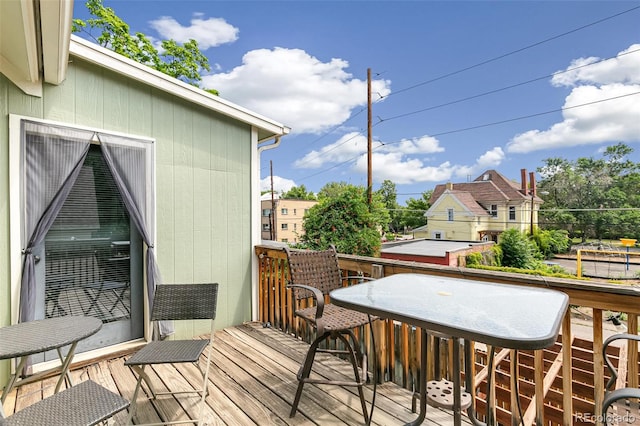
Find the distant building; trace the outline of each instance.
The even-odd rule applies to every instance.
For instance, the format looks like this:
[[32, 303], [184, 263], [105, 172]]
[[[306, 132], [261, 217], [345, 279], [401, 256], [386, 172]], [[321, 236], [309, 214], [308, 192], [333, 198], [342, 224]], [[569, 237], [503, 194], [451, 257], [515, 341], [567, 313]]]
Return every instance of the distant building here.
[[538, 210], [543, 201], [537, 196], [534, 173], [529, 173], [529, 182], [527, 182], [527, 170], [522, 168], [520, 185], [508, 179], [495, 170], [487, 170], [473, 181], [462, 183], [449, 183], [436, 186], [430, 200], [431, 207], [425, 214], [428, 221], [420, 235], [426, 238], [463, 241], [497, 241], [499, 234], [508, 229], [514, 228], [528, 233], [538, 224]]
[[489, 251], [495, 243], [493, 242], [448, 241], [444, 240], [416, 239], [418, 240], [412, 240], [384, 243], [381, 249], [381, 258], [434, 264], [457, 267], [462, 266], [466, 266], [466, 256], [471, 253]]
[[263, 240], [269, 240], [287, 243], [299, 243], [301, 236], [305, 233], [302, 225], [305, 213], [318, 202], [314, 200], [280, 199], [276, 194], [272, 202], [270, 193], [264, 195], [261, 200], [261, 236]]

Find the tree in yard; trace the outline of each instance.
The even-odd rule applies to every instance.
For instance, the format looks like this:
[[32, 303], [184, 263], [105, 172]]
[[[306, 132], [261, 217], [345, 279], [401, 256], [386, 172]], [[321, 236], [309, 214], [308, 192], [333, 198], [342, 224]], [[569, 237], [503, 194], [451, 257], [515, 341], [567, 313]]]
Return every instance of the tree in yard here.
[[401, 213], [400, 208], [397, 202], [397, 192], [395, 184], [389, 180], [384, 180], [380, 188], [375, 192], [381, 199], [384, 206], [388, 211], [390, 218], [390, 222], [389, 227], [392, 232], [400, 232], [400, 223]]
[[381, 246], [381, 237], [380, 230], [385, 229], [389, 220], [389, 215], [378, 196], [373, 197], [371, 210], [367, 202], [367, 192], [365, 188], [347, 184], [339, 184], [331, 183], [324, 186], [319, 193], [319, 203], [314, 206], [306, 213], [303, 225], [305, 233], [301, 238], [302, 245], [306, 248], [317, 250], [325, 249], [334, 244], [338, 252], [366, 256], [374, 256], [378, 254]]
[[549, 193], [545, 198], [545, 208], [541, 212], [541, 222], [544, 226], [566, 229], [571, 236], [580, 236], [584, 242], [587, 238], [616, 239], [628, 235], [630, 229], [635, 230], [640, 206], [640, 198], [638, 189], [640, 182], [640, 165], [631, 161], [627, 157], [634, 151], [630, 146], [620, 143], [606, 148], [601, 158], [580, 158], [572, 162], [559, 158], [545, 159], [546, 165], [537, 169], [543, 178], [539, 183], [538, 188]]
[[[73, 19], [72, 32], [84, 32], [94, 39], [98, 44], [126, 57], [195, 86], [200, 87], [202, 72], [211, 70], [207, 57], [198, 48], [197, 41], [193, 39], [181, 45], [173, 40], [161, 40], [161, 50], [156, 49], [146, 34], [138, 32], [132, 35], [128, 24], [118, 17], [113, 9], [102, 4], [102, 0], [87, 0], [85, 4], [88, 10], [95, 18], [85, 20]], [[92, 28], [101, 31], [100, 35], [96, 37], [91, 33]], [[218, 96], [217, 90], [202, 88], [208, 92]]]
[[501, 265], [507, 267], [512, 267], [522, 269], [536, 269], [540, 262], [538, 249], [535, 243], [528, 238], [525, 234], [516, 229], [512, 228], [500, 233], [499, 244], [502, 254]]
[[403, 209], [401, 221], [402, 226], [407, 228], [414, 229], [427, 224], [427, 219], [424, 215], [430, 206], [429, 201], [434, 190], [429, 190], [424, 192], [423, 191], [421, 198], [418, 199], [410, 198], [406, 201], [406, 208]]
[[286, 199], [309, 200], [316, 200], [316, 197], [314, 193], [306, 189], [305, 185], [296, 186], [292, 187], [289, 191], [282, 193], [281, 198]]

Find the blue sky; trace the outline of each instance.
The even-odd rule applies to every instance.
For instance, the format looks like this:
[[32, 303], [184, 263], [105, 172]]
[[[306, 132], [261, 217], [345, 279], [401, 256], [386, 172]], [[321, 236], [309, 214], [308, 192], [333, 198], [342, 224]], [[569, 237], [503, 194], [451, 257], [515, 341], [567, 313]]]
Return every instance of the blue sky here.
[[[132, 27], [154, 39], [197, 40], [213, 68], [203, 79], [203, 85], [219, 90], [222, 97], [292, 127], [279, 148], [262, 153], [261, 175], [268, 190], [271, 161], [276, 191], [302, 185], [316, 193], [327, 182], [341, 181], [365, 186], [367, 182], [367, 69], [371, 69], [373, 94], [372, 121], [374, 191], [385, 178], [395, 182], [400, 203], [446, 181], [461, 182], [478, 177], [484, 170], [493, 169], [518, 182], [521, 168], [532, 172], [549, 158], [599, 157], [603, 148], [622, 141], [636, 150], [631, 159], [640, 163], [640, 1], [268, 1], [102, 0]], [[86, 19], [89, 15], [82, 0], [76, 0], [74, 17]]]

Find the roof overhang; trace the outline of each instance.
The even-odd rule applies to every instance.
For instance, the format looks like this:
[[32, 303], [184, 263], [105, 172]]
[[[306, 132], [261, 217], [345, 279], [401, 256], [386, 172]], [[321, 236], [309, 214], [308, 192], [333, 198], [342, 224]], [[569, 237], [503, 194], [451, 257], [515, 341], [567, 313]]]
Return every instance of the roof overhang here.
[[218, 96], [213, 95], [201, 89], [169, 76], [145, 65], [139, 63], [77, 36], [72, 35], [70, 45], [70, 55], [89, 62], [166, 92], [253, 126], [258, 130], [258, 137], [260, 141], [290, 133], [290, 128], [268, 118], [232, 103]]
[[65, 80], [70, 54], [82, 59], [177, 96], [189, 101], [248, 124], [257, 129], [258, 140], [263, 141], [290, 133], [290, 128], [181, 81], [166, 75], [81, 38], [71, 34], [73, 11], [73, 0], [0, 0], [0, 72], [26, 93], [33, 96], [42, 96], [44, 82], [56, 85]]
[[1, 0], [0, 5], [0, 72], [27, 94], [35, 96], [42, 96], [42, 82], [58, 84], [65, 80], [73, 9], [73, 0], [49, 0], [45, 1], [25, 0]]

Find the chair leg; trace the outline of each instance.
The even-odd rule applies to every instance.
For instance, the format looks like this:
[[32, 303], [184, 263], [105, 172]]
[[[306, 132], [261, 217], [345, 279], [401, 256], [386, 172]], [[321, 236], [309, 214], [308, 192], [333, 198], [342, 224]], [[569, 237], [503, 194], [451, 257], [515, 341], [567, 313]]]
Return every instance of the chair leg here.
[[328, 331], [321, 336], [316, 338], [310, 347], [308, 351], [303, 364], [299, 370], [297, 377], [298, 381], [298, 386], [290, 414], [290, 417], [294, 417], [301, 397], [303, 387], [306, 380], [310, 375], [316, 352], [320, 343], [325, 340], [330, 334]]
[[[369, 418], [363, 387], [367, 380], [368, 373], [366, 356], [361, 351], [354, 333], [350, 330], [348, 330], [338, 335], [348, 349], [348, 353], [351, 361], [357, 386], [365, 423], [368, 424]], [[361, 368], [363, 377], [361, 379], [359, 369], [359, 363]], [[346, 338], [345, 334], [349, 336], [350, 340]]]

